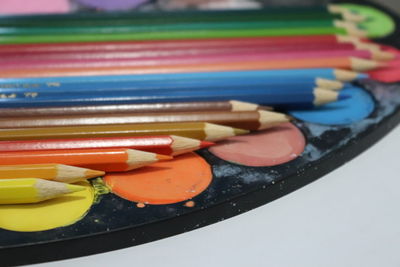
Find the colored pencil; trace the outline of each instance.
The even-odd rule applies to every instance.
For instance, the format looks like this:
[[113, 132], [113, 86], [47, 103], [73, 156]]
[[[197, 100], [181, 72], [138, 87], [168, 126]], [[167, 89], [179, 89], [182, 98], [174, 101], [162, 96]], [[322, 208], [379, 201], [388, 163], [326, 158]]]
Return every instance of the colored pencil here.
[[[37, 140], [15, 141], [0, 141], [0, 152], [21, 151], [57, 150], [76, 149], [85, 149], [116, 148], [127, 148], [156, 153], [159, 154], [175, 156], [199, 149], [211, 146], [213, 143], [185, 137], [170, 135], [172, 136], [146, 136], [124, 137], [83, 138], [79, 139], [55, 139]], [[0, 179], [2, 175], [2, 167], [0, 167]]]
[[218, 31], [233, 30], [237, 31], [248, 30], [255, 30], [260, 29], [264, 30], [266, 36], [271, 35], [268, 33], [273, 32], [272, 36], [276, 35], [273, 30], [280, 29], [291, 32], [290, 29], [310, 29], [314, 27], [325, 28], [344, 28], [351, 25], [355, 30], [356, 28], [354, 23], [337, 20], [333, 20], [330, 18], [322, 18], [314, 20], [285, 20], [263, 21], [251, 20], [253, 21], [238, 21], [216, 22], [196, 22], [174, 23], [167, 23], [157, 24], [151, 23], [139, 24], [111, 25], [109, 24], [105, 25], [85, 26], [81, 25], [75, 26], [66, 25], [62, 27], [43, 26], [41, 27], [0, 27], [0, 34], [3, 36], [26, 36], [26, 37], [51, 35], [56, 36], [63, 36], [75, 34], [77, 38], [90, 34], [106, 34], [110, 36], [129, 33], [133, 35], [142, 34], [146, 32], [158, 32], [161, 34], [165, 32], [169, 32], [173, 34], [188, 34], [187, 31], [200, 31], [204, 32], [211, 31]]
[[44, 116], [78, 115], [86, 115], [115, 114], [134, 113], [138, 114], [145, 113], [174, 112], [191, 112], [214, 111], [242, 111], [265, 110], [272, 110], [271, 107], [257, 105], [252, 103], [230, 100], [230, 101], [188, 102], [159, 103], [139, 104], [113, 105], [84, 106], [64, 107], [29, 108], [1, 108], [0, 113], [0, 118], [21, 117]]
[[[331, 51], [337, 53], [346, 51], [349, 53], [352, 51], [365, 50], [371, 52], [376, 59], [393, 59], [394, 54], [383, 51], [367, 44], [355, 43], [323, 44], [305, 43], [303, 44], [289, 43], [285, 45], [277, 45], [271, 46], [259, 45], [233, 46], [230, 43], [226, 42], [225, 46], [209, 47], [172, 48], [156, 50], [151, 49], [147, 50], [133, 51], [126, 50], [80, 51], [47, 53], [22, 53], [2, 54], [2, 62], [7, 63], [17, 62], [21, 59], [28, 64], [34, 64], [35, 62], [44, 60], [49, 63], [54, 62], [63, 62], [105, 60], [127, 59], [134, 60], [151, 60], [163, 58], [195, 57], [203, 55], [221, 55], [236, 54], [240, 53], [253, 54], [257, 53], [262, 54], [269, 54], [272, 56], [276, 53], [280, 54], [284, 53], [290, 53], [295, 55], [301, 53], [307, 54], [328, 52]], [[281, 55], [274, 58], [285, 57]]]
[[[365, 37], [367, 32], [345, 24], [340, 27], [331, 26], [323, 27], [283, 28], [271, 28], [273, 29], [256, 28], [233, 30], [233, 29], [205, 30], [159, 31], [145, 31], [132, 34], [131, 32], [125, 33], [96, 33], [76, 35], [77, 34], [70, 34], [58, 35], [56, 39], [53, 34], [43, 35], [8, 35], [0, 37], [0, 44], [44, 43], [76, 42], [113, 41], [138, 40], [168, 40], [191, 39], [227, 38], [236, 37], [248, 37], [271, 36], [284, 36], [289, 35], [294, 36], [303, 35], [346, 34], [358, 37]], [[350, 27], [344, 28], [346, 26]]]
[[150, 82], [160, 83], [161, 82], [184, 82], [194, 80], [218, 80], [245, 79], [250, 80], [264, 78], [262, 79], [273, 81], [294, 81], [298, 82], [314, 80], [318, 77], [324, 79], [344, 81], [351, 81], [368, 77], [368, 75], [362, 73], [358, 73], [346, 70], [336, 69], [322, 68], [320, 69], [301, 69], [279, 70], [265, 70], [243, 71], [208, 72], [186, 73], [151, 74], [137, 75], [92, 76], [51, 77], [35, 78], [16, 78], [0, 79], [0, 88], [4, 89], [19, 88], [33, 89], [48, 88], [67, 88], [70, 84], [86, 86], [90, 86], [90, 83], [108, 83], [112, 82], [114, 85], [120, 82], [131, 82], [134, 84], [138, 84]]
[[47, 116], [39, 117], [0, 119], [0, 128], [4, 129], [15, 128], [53, 127], [64, 126], [76, 126], [99, 125], [122, 124], [164, 123], [187, 122], [207, 122], [250, 130], [260, 130], [272, 127], [285, 122], [289, 122], [289, 118], [285, 115], [280, 113], [268, 111], [250, 111], [228, 112], [206, 112], [162, 113], [129, 114], [89, 115], [57, 116], [51, 117]]
[[341, 35], [317, 35], [315, 36], [289, 36], [267, 37], [233, 38], [222, 38], [191, 40], [135, 41], [103, 42], [67, 43], [22, 44], [12, 45], [4, 45], [0, 46], [0, 54], [4, 56], [8, 55], [13, 56], [27, 56], [39, 54], [55, 54], [74, 53], [89, 52], [93, 53], [110, 51], [114, 52], [121, 51], [128, 51], [132, 52], [151, 51], [156, 52], [160, 51], [182, 49], [193, 49], [227, 47], [227, 42], [229, 42], [229, 47], [240, 47], [261, 46], [265, 48], [275, 48], [285, 46], [301, 45], [322, 46], [331, 46], [350, 43], [356, 45], [367, 45], [369, 48], [373, 44], [363, 43], [359, 38]]
[[383, 63], [357, 58], [341, 57], [339, 58], [328, 58], [312, 59], [278, 60], [237, 62], [221, 63], [199, 64], [151, 66], [141, 66], [137, 67], [131, 66], [116, 67], [80, 68], [50, 69], [33, 69], [11, 70], [5, 70], [0, 73], [1, 78], [47, 77], [68, 76], [85, 76], [108, 75], [141, 74], [172, 73], [205, 72], [260, 70], [294, 69], [305, 68], [340, 68], [363, 72], [385, 66]]
[[237, 10], [211, 11], [192, 12], [188, 11], [184, 12], [179, 11], [175, 12], [136, 12], [133, 17], [130, 13], [122, 12], [117, 12], [101, 14], [91, 13], [59, 15], [23, 16], [19, 17], [11, 16], [3, 16], [0, 20], [0, 25], [5, 26], [36, 26], [49, 25], [58, 26], [71, 25], [75, 23], [78, 25], [84, 25], [89, 23], [98, 25], [102, 23], [109, 24], [120, 24], [124, 25], [130, 22], [135, 24], [146, 23], [159, 23], [207, 21], [253, 20], [256, 18], [260, 18], [264, 20], [291, 19], [316, 19], [329, 17], [333, 19], [339, 16], [349, 20], [358, 22], [363, 21], [365, 17], [355, 13], [346, 8], [332, 5], [327, 6], [313, 7], [296, 6], [281, 8], [277, 8], [269, 7], [268, 9], [250, 10]]
[[136, 59], [115, 57], [99, 59], [72, 59], [48, 60], [44, 59], [40, 60], [36, 59], [32, 60], [4, 60], [0, 67], [0, 71], [27, 70], [36, 70], [45, 71], [49, 69], [72, 69], [81, 68], [85, 69], [118, 67], [141, 67], [145, 68], [154, 66], [173, 65], [196, 65], [220, 63], [234, 63], [250, 61], [303, 60], [323, 59], [347, 57], [354, 57], [366, 59], [372, 59], [385, 61], [393, 59], [394, 54], [385, 52], [370, 50], [331, 50], [289, 51], [267, 52], [262, 52], [250, 50], [229, 54], [222, 53], [210, 54], [205, 54], [174, 56], [169, 56], [154, 58], [146, 58]]
[[73, 183], [84, 180], [96, 177], [103, 176], [105, 172], [66, 165], [58, 164], [29, 164], [27, 165], [19, 164], [17, 165], [0, 165], [0, 179], [14, 179], [19, 178], [34, 177], [42, 179], [51, 180], [67, 183]]
[[74, 185], [57, 182], [34, 178], [26, 178], [22, 179], [0, 179], [0, 204], [12, 204], [35, 203], [54, 198], [60, 197], [70, 193], [82, 191], [86, 190], [84, 186]]
[[94, 82], [80, 83], [65, 83], [54, 86], [48, 83], [43, 86], [38, 86], [33, 89], [22, 86], [17, 88], [0, 88], [0, 93], [23, 93], [25, 92], [36, 93], [40, 98], [50, 96], [55, 93], [60, 94], [66, 92], [71, 93], [85, 93], [90, 92], [103, 94], [107, 92], [111, 94], [124, 91], [133, 91], [137, 90], [142, 91], [167, 90], [196, 90], [204, 88], [215, 88], [220, 87], [231, 88], [255, 86], [270, 88], [277, 90], [284, 90], [287, 88], [302, 90], [300, 89], [309, 89], [315, 87], [320, 87], [328, 89], [337, 90], [342, 89], [344, 84], [338, 81], [330, 80], [317, 77], [317, 78], [285, 80], [283, 76], [269, 79], [268, 77], [254, 77], [250, 80], [240, 76], [228, 79], [215, 78], [203, 79], [186, 80], [146, 81], [138, 81], [140, 82], [124, 81]]
[[0, 165], [27, 164], [45, 164], [50, 162], [88, 168], [110, 172], [126, 171], [138, 168], [154, 163], [158, 161], [171, 159], [171, 157], [169, 156], [136, 150], [119, 148], [104, 148], [102, 149], [80, 149], [72, 150], [30, 151], [4, 152], [0, 153]]
[[181, 89], [143, 90], [127, 90], [76, 92], [72, 94], [69, 92], [48, 92], [44, 94], [30, 93], [21, 93], [1, 94], [0, 102], [2, 107], [46, 107], [84, 105], [107, 104], [148, 103], [161, 102], [222, 101], [232, 99], [264, 105], [283, 108], [297, 108], [312, 107], [333, 102], [346, 97], [333, 91], [319, 88], [306, 87], [298, 88], [287, 88], [279, 90], [264, 86], [255, 85], [248, 89], [246, 86], [230, 87], [219, 86], [200, 88], [196, 88], [196, 90]]
[[[92, 20], [88, 19], [80, 20], [70, 20], [62, 21], [52, 20], [45, 23], [46, 16], [43, 16], [42, 21], [20, 22], [8, 23], [0, 20], [0, 29], [17, 29], [16, 33], [19, 33], [18, 29], [31, 28], [52, 28], [56, 29], [70, 27], [81, 27], [85, 28], [92, 27], [111, 27], [137, 26], [143, 26], [147, 25], [151, 26], [166, 25], [197, 24], [212, 24], [235, 23], [239, 22], [243, 23], [254, 22], [268, 22], [273, 23], [282, 22], [286, 22], [285, 25], [290, 25], [290, 22], [301, 21], [301, 22], [324, 21], [344, 20], [350, 22], [358, 23], [366, 20], [366, 18], [353, 13], [337, 14], [296, 13], [289, 14], [285, 13], [278, 14], [274, 14], [267, 12], [255, 13], [254, 10], [247, 10], [233, 16], [228, 17], [219, 11], [211, 16], [207, 16], [197, 17], [199, 16], [186, 17], [180, 16], [170, 17], [170, 12], [162, 12], [165, 14], [158, 17], [151, 17], [139, 19], [135, 15], [128, 18], [118, 18], [111, 20], [104, 18], [101, 20]], [[199, 11], [197, 15], [204, 11]], [[182, 12], [180, 14], [186, 14]]]
[[72, 127], [60, 127], [38, 128], [12, 129], [0, 129], [0, 140], [6, 141], [11, 140], [61, 139], [76, 138], [110, 137], [131, 136], [143, 136], [166, 135], [174, 135], [209, 141], [215, 141], [225, 139], [234, 136], [249, 133], [245, 130], [203, 122], [197, 122], [193, 123], [172, 123], [136, 124], [90, 126]]

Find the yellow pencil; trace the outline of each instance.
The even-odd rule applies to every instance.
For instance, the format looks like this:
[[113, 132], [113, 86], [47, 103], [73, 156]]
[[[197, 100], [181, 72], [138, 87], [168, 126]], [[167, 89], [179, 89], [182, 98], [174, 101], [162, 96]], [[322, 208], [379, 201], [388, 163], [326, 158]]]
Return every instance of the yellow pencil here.
[[76, 185], [72, 185], [64, 183], [57, 182], [34, 178], [24, 178], [20, 179], [0, 179], [0, 204], [11, 204], [34, 203], [62, 196], [71, 193], [85, 190], [85, 187]]
[[60, 182], [72, 183], [91, 178], [102, 176], [104, 175], [104, 171], [100, 171], [77, 167], [60, 164], [21, 164], [17, 165], [6, 165], [0, 166], [0, 179], [12, 179], [19, 178], [34, 177], [48, 180], [52, 180]]

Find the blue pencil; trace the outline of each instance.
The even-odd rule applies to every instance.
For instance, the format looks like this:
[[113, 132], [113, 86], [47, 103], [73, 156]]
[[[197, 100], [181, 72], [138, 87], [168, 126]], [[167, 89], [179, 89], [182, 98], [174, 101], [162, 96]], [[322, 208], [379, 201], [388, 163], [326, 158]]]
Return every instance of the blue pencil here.
[[336, 101], [343, 98], [347, 98], [347, 96], [329, 90], [321, 89], [317, 89], [299, 90], [295, 89], [277, 90], [273, 88], [268, 88], [256, 86], [252, 86], [244, 90], [242, 87], [222, 88], [198, 88], [195, 90], [175, 89], [167, 90], [133, 90], [107, 91], [86, 93], [78, 92], [71, 93], [65, 92], [48, 93], [44, 95], [39, 94], [13, 93], [0, 98], [0, 103], [1, 107], [38, 107], [91, 105], [114, 104], [171, 102], [208, 101], [218, 101], [235, 100], [249, 102], [264, 105], [285, 108], [304, 108]]
[[258, 86], [259, 87], [272, 88], [276, 90], [309, 90], [318, 87], [337, 90], [343, 88], [343, 84], [339, 82], [326, 80], [319, 84], [319, 80], [313, 80], [307, 81], [303, 80], [299, 81], [272, 80], [262, 77], [251, 79], [236, 77], [237, 78], [215, 80], [215, 79], [204, 80], [154, 81], [143, 81], [139, 82], [125, 81], [108, 81], [100, 82], [78, 83], [64, 83], [59, 86], [48, 86], [32, 88], [18, 87], [20, 88], [0, 88], [0, 93], [7, 94], [21, 92], [32, 92], [43, 96], [49, 93], [60, 93], [64, 92], [75, 93], [87, 93], [94, 92], [104, 94], [108, 92], [144, 90], [171, 90], [175, 89], [186, 90], [195, 90], [203, 88], [216, 89], [234, 87], [240, 87], [245, 90], [250, 87]]
[[273, 80], [282, 80], [287, 81], [291, 80], [300, 81], [306, 81], [315, 80], [317, 77], [331, 80], [350, 81], [356, 79], [360, 79], [368, 77], [366, 74], [359, 74], [348, 71], [341, 71], [329, 68], [322, 68], [320, 69], [302, 69], [280, 70], [237, 71], [227, 72], [210, 72], [188, 73], [160, 74], [128, 75], [96, 76], [53, 77], [39, 78], [0, 78], [0, 88], [48, 88], [61, 87], [66, 83], [91, 83], [125, 81], [137, 82], [160, 81], [164, 82], [169, 81], [174, 81], [203, 80], [201, 79], [209, 80], [214, 79], [216, 80], [238, 78], [248, 79], [253, 78], [261, 78]]

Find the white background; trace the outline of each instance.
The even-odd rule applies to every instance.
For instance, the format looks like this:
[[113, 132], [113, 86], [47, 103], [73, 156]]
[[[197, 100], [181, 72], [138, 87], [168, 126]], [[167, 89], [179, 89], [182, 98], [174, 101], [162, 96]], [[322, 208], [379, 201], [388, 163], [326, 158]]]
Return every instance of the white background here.
[[385, 267], [400, 266], [400, 126], [377, 144], [344, 166], [316, 181], [282, 198], [251, 211], [221, 222], [187, 233], [143, 245], [92, 256], [38, 265], [43, 267], [84, 266], [125, 266], [156, 267], [160, 266], [187, 267], [223, 267], [265, 266], [344, 267], [350, 266], [371, 267], [381, 266]]

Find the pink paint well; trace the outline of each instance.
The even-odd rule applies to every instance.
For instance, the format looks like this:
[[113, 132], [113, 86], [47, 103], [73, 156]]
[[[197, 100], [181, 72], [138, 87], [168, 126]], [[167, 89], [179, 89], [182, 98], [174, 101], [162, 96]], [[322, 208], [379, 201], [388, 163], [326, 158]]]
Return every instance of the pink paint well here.
[[221, 159], [243, 165], [259, 167], [264, 166], [274, 166], [288, 162], [298, 157], [304, 150], [306, 144], [304, 136], [299, 129], [290, 123], [287, 123], [267, 130], [261, 131], [246, 135], [233, 137], [221, 142], [209, 149], [209, 151]]
[[29, 14], [50, 13], [65, 13], [69, 11], [70, 7], [68, 0], [0, 0], [0, 14]]

